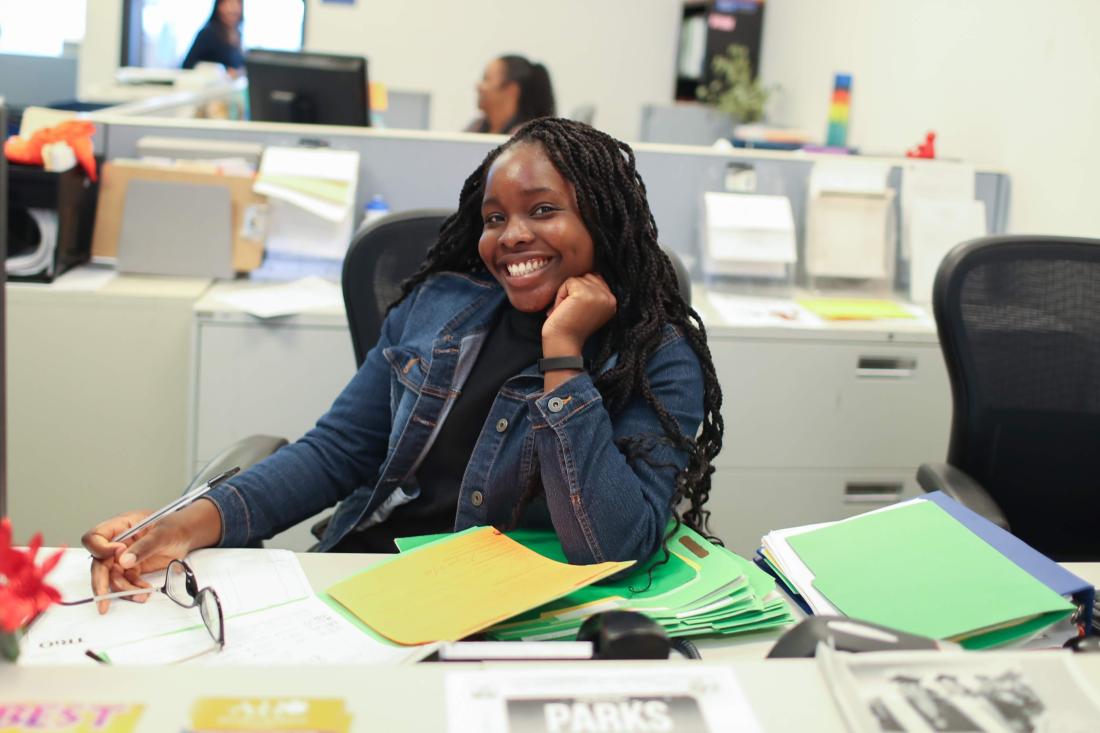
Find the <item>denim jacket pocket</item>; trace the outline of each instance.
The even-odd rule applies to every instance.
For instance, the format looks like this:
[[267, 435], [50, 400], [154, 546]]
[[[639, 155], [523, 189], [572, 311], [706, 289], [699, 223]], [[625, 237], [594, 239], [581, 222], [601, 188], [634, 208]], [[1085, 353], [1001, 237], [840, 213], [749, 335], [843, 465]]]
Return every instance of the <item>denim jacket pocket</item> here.
[[404, 346], [394, 346], [383, 349], [383, 354], [390, 365], [395, 381], [400, 383], [417, 394], [419, 393], [427, 372], [424, 357], [414, 349]]

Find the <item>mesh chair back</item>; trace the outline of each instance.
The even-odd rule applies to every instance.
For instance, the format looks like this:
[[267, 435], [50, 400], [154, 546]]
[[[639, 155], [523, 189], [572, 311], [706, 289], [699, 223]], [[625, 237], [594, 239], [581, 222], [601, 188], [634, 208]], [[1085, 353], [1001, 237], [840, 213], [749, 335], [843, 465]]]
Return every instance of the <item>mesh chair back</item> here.
[[423, 261], [428, 250], [438, 239], [440, 227], [452, 211], [439, 209], [424, 209], [393, 214], [362, 228], [354, 237], [346, 254], [342, 272], [342, 287], [347, 318], [357, 365], [361, 365], [378, 339], [387, 308], [399, 296], [401, 283], [415, 272]]
[[1100, 244], [1100, 240], [1048, 237], [992, 237], [959, 244], [941, 263], [934, 286], [933, 303], [939, 335], [952, 386], [954, 407], [948, 462], [970, 474], [995, 498], [1015, 535], [1057, 560], [1100, 559]]

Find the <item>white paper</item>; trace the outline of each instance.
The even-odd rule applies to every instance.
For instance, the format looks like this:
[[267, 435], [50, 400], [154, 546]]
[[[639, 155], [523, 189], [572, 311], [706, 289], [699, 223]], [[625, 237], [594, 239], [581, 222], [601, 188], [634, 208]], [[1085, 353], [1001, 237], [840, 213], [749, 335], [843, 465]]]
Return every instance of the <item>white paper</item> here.
[[399, 646], [376, 640], [359, 629], [315, 595], [300, 600], [226, 620], [225, 647], [218, 652], [205, 628], [151, 638], [102, 650], [114, 665], [144, 665], [183, 663], [204, 666], [239, 665], [383, 664], [399, 663], [419, 653], [420, 647]]
[[901, 184], [901, 228], [902, 234], [900, 246], [903, 258], [911, 258], [911, 243], [908, 235], [910, 214], [913, 203], [918, 200], [960, 201], [972, 201], [975, 197], [975, 170], [972, 164], [940, 161], [910, 160], [903, 164]]
[[449, 673], [445, 682], [449, 733], [568, 733], [572, 731], [675, 731], [687, 733], [715, 733], [719, 731], [760, 732], [760, 725], [732, 669], [719, 667], [626, 669], [573, 668], [565, 670], [542, 669], [492, 670]]
[[815, 163], [810, 180], [810, 192], [811, 196], [824, 191], [871, 195], [886, 193], [888, 189], [887, 180], [892, 164], [884, 161], [847, 159], [841, 158], [833, 160], [822, 160]]
[[[86, 648], [94, 651], [128, 642], [186, 629], [197, 629], [206, 633], [198, 608], [182, 608], [162, 593], [154, 592], [144, 604], [121, 599], [113, 600], [107, 614], [99, 616], [94, 603], [71, 606], [51, 606], [31, 627], [22, 644], [20, 664], [83, 663], [89, 661], [84, 655]], [[312, 589], [294, 553], [282, 550], [238, 549], [206, 549], [190, 554], [186, 560], [193, 570], [200, 587], [213, 587], [218, 594], [226, 619], [312, 595]], [[57, 588], [63, 600], [77, 600], [91, 596], [89, 555], [84, 549], [69, 549], [49, 577], [49, 582]], [[164, 570], [144, 576], [147, 581], [158, 587], [164, 585]]]
[[97, 267], [76, 267], [62, 274], [50, 285], [53, 290], [78, 291], [88, 292], [100, 290], [117, 277], [117, 270], [109, 268]]
[[803, 326], [822, 323], [822, 319], [791, 300], [735, 295], [713, 292], [707, 292], [706, 298], [722, 319], [722, 325], [739, 327], [748, 326]]
[[8, 275], [23, 276], [32, 276], [42, 274], [52, 275], [54, 267], [54, 255], [58, 242], [58, 215], [55, 210], [32, 208], [27, 211], [37, 226], [39, 233], [39, 240], [35, 249], [29, 253], [17, 256], [10, 256], [6, 259], [5, 268]]
[[342, 259], [351, 240], [353, 227], [352, 211], [350, 207], [344, 208], [341, 220], [334, 221], [317, 215], [286, 201], [271, 198], [268, 205], [267, 235], [265, 245], [266, 251], [285, 254]]
[[[359, 151], [318, 148], [286, 148], [273, 146], [266, 148], [261, 161], [260, 170], [253, 188], [255, 192], [265, 195], [272, 199], [289, 203], [322, 219], [338, 224], [350, 215], [354, 202], [359, 170]], [[271, 179], [272, 176], [286, 176], [320, 182], [344, 184], [343, 193], [339, 200], [313, 195], [303, 191], [285, 186]]]
[[794, 262], [796, 257], [793, 217], [789, 199], [784, 196], [773, 196], [709, 192], [704, 194], [708, 235], [709, 253], [713, 259], [755, 262]]
[[874, 279], [888, 279], [893, 272], [894, 242], [891, 210], [894, 193], [888, 188], [887, 181], [891, 166], [888, 162], [840, 159], [833, 161], [818, 161], [810, 175], [806, 221], [806, 270], [811, 276]]
[[891, 207], [893, 192], [872, 195], [822, 192], [808, 201], [806, 242], [807, 272], [813, 276], [876, 279], [889, 278], [892, 272], [893, 246]]
[[19, 135], [24, 138], [29, 138], [37, 131], [41, 129], [55, 126], [76, 118], [77, 112], [50, 109], [43, 107], [31, 106], [24, 109], [20, 123]]
[[358, 179], [359, 151], [324, 148], [268, 146], [264, 151], [260, 175], [286, 175], [335, 181], [353, 182]]
[[762, 538], [762, 547], [815, 613], [829, 615], [844, 615], [821, 593], [813, 586], [814, 574], [789, 544], [790, 537], [858, 518], [864, 515], [893, 510], [925, 499], [919, 497], [896, 503], [837, 522], [825, 522], [771, 531]]
[[924, 304], [931, 302], [933, 284], [940, 262], [949, 251], [961, 242], [986, 235], [986, 218], [985, 207], [982, 201], [960, 199], [956, 200], [917, 199], [910, 202], [908, 224], [908, 239], [910, 246], [910, 300]]
[[343, 305], [341, 286], [319, 277], [308, 277], [287, 284], [238, 289], [216, 295], [218, 300], [259, 318], [267, 318], [291, 315], [317, 309], [339, 307]]
[[784, 196], [775, 196], [708, 192], [704, 194], [707, 271], [760, 276], [782, 277], [786, 272], [786, 265], [795, 262], [797, 256], [794, 221], [789, 199]]

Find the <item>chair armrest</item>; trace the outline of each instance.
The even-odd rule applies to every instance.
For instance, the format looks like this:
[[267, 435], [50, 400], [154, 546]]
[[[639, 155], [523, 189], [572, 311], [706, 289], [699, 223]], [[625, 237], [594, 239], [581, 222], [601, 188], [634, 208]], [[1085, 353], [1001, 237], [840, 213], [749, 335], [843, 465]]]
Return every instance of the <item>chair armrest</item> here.
[[918, 468], [917, 475], [918, 484], [927, 492], [940, 491], [964, 505], [1005, 530], [1011, 531], [1008, 522], [998, 504], [986, 490], [964, 471], [947, 463], [925, 463]]
[[289, 442], [285, 438], [265, 435], [252, 435], [233, 443], [212, 459], [198, 472], [185, 491], [190, 491], [215, 476], [237, 465], [243, 471], [267, 457]]

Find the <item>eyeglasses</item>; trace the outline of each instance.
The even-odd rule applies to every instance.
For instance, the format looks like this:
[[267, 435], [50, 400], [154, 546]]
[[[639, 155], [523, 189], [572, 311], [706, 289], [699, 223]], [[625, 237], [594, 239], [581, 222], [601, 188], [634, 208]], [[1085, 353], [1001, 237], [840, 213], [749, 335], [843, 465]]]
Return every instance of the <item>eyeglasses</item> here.
[[[105, 600], [128, 597], [156, 592], [162, 593], [178, 605], [184, 608], [198, 607], [205, 627], [216, 644], [219, 652], [225, 645], [224, 617], [220, 600], [215, 590], [211, 587], [199, 588], [194, 572], [186, 562], [177, 559], [170, 562], [167, 567], [163, 586], [122, 591], [70, 601], [61, 601], [59, 605], [72, 606]], [[98, 662], [103, 660], [97, 655], [90, 653]]]

